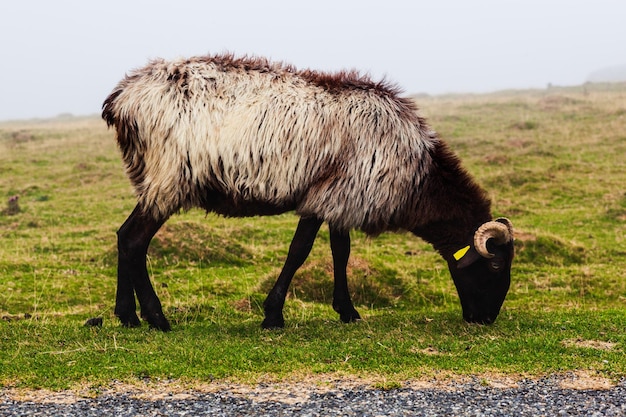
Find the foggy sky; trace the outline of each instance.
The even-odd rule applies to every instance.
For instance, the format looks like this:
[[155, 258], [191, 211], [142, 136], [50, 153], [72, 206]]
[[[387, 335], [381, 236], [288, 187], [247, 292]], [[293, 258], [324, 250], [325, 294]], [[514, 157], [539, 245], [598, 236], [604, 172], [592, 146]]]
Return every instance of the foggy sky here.
[[556, 85], [576, 85], [585, 82], [589, 74], [602, 68], [626, 64], [626, 0], [428, 0], [343, 1], [339, 0], [222, 0], [217, 2], [182, 0], [106, 0], [19, 0], [0, 3], [0, 120], [55, 116], [61, 113], [80, 115], [99, 113], [102, 101], [128, 70], [138, 67], [155, 57], [169, 58], [225, 52], [265, 56], [303, 68], [307, 67], [324, 70], [357, 69], [377, 79], [384, 77], [400, 86], [407, 93], [485, 92], [511, 88], [543, 88], [549, 83]]

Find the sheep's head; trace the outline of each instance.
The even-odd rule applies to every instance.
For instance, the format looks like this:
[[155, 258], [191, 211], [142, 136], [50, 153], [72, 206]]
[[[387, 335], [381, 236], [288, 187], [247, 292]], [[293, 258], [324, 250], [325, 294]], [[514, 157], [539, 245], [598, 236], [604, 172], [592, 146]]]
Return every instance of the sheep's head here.
[[498, 315], [507, 293], [510, 285], [510, 278], [511, 266], [514, 253], [512, 224], [508, 219], [500, 218], [481, 225], [474, 234], [474, 238], [472, 243], [458, 250], [448, 262], [450, 271], [459, 295], [463, 312], [463, 318], [468, 322], [487, 324], [493, 323]]

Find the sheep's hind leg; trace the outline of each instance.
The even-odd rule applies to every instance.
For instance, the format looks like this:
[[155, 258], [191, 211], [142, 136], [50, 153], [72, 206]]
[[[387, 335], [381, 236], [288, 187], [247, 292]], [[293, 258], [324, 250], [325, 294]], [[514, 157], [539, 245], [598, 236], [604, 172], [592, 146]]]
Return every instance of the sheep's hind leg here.
[[283, 328], [284, 324], [283, 309], [286, 296], [289, 286], [294, 275], [298, 268], [304, 263], [310, 252], [317, 234], [322, 223], [322, 220], [315, 218], [301, 218], [294, 236], [292, 240], [286, 260], [282, 270], [274, 286], [268, 295], [264, 303], [265, 318], [261, 326], [266, 329]]
[[341, 321], [345, 323], [353, 322], [362, 319], [354, 307], [349, 292], [347, 280], [347, 265], [350, 253], [350, 236], [348, 231], [340, 231], [330, 226], [330, 241], [333, 258], [334, 276], [333, 309], [340, 314]]
[[170, 324], [163, 313], [161, 304], [150, 282], [146, 266], [146, 260], [147, 252], [150, 241], [166, 220], [155, 220], [151, 215], [144, 214], [137, 205], [131, 214], [118, 231], [118, 282], [116, 296], [115, 314], [125, 327], [135, 327], [141, 325], [136, 313], [135, 292], [141, 308], [141, 316], [153, 327], [165, 331], [171, 330]]

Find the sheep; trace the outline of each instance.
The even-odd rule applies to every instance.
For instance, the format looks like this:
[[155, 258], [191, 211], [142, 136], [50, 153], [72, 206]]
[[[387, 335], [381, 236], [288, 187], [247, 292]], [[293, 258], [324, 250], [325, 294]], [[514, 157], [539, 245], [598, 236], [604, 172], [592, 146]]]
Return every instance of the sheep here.
[[429, 242], [447, 262], [460, 299], [465, 321], [490, 324], [498, 315], [509, 288], [513, 246], [513, 228], [508, 218], [493, 219], [490, 212], [491, 203], [486, 193], [462, 167], [458, 158], [420, 114], [414, 101], [400, 96], [400, 89], [385, 81], [376, 82], [354, 70], [335, 73], [304, 70], [262, 58], [224, 54], [166, 61], [159, 58], [125, 76], [104, 101], [102, 116], [109, 127], [114, 127], [125, 168], [139, 202], [118, 231], [118, 274], [115, 311], [123, 326], [139, 326], [134, 294], [140, 303], [141, 317], [153, 327], [165, 331], [172, 329], [148, 277], [146, 255], [151, 239], [172, 214], [195, 207], [230, 217], [271, 215], [292, 211], [301, 216], [283, 267], [264, 303], [263, 328], [284, 328], [283, 306], [291, 279], [308, 256], [321, 224], [328, 223], [334, 270], [333, 306], [344, 323], [361, 319], [349, 296], [346, 271], [350, 250], [350, 230], [360, 230], [373, 237], [383, 232], [405, 230]]

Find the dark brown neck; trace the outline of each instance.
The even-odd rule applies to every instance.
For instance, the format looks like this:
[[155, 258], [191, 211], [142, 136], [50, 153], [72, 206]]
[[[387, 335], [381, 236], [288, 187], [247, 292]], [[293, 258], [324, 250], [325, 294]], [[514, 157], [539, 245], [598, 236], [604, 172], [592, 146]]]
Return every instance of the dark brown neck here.
[[462, 167], [458, 158], [451, 152], [446, 144], [440, 141], [432, 152], [432, 167], [424, 183], [424, 188], [418, 209], [421, 219], [420, 223], [412, 232], [430, 243], [444, 258], [449, 259], [451, 255], [462, 247], [470, 243], [475, 230], [482, 224], [492, 219], [490, 212], [490, 201], [486, 193]]

